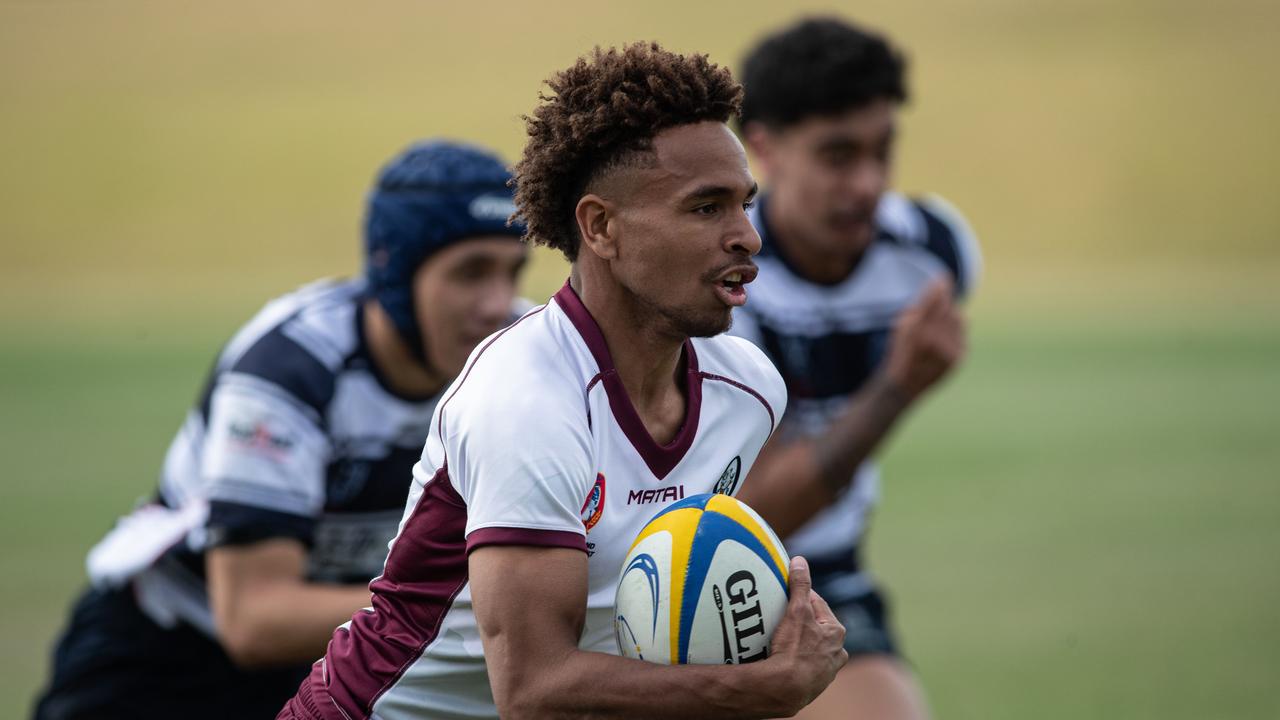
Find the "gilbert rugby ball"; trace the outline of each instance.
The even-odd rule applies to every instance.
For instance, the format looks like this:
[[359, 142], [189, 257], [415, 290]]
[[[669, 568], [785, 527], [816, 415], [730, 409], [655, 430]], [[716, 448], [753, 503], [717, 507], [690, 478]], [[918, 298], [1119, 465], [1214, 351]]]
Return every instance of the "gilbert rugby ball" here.
[[646, 524], [634, 542], [623, 565], [616, 594], [615, 633], [621, 655], [661, 664], [741, 664], [766, 658], [772, 633], [784, 614], [788, 597], [788, 559], [782, 544], [760, 516], [743, 503], [723, 493], [691, 496], [667, 506]]

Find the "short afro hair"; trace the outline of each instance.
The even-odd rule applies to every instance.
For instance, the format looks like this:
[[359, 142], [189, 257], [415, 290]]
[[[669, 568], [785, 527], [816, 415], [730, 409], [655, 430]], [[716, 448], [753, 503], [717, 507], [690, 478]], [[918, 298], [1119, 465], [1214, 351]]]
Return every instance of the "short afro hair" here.
[[570, 67], [553, 75], [547, 82], [553, 94], [540, 93], [540, 105], [525, 119], [528, 139], [515, 173], [517, 215], [528, 224], [527, 240], [560, 250], [571, 262], [577, 259], [580, 237], [575, 218], [575, 206], [592, 182], [608, 171], [636, 160], [635, 154], [651, 152], [654, 136], [669, 128], [706, 121], [728, 122], [740, 109], [742, 89], [727, 69], [711, 62], [705, 54], [681, 55], [665, 50], [655, 43], [634, 43], [620, 50], [596, 48]]
[[755, 121], [774, 128], [782, 128], [812, 116], [828, 116], [863, 107], [878, 99], [888, 99], [901, 103], [908, 101], [908, 93], [905, 80], [906, 60], [885, 38], [833, 17], [816, 17], [805, 19], [763, 39], [745, 58], [742, 72], [745, 94], [740, 120], [742, 126]]

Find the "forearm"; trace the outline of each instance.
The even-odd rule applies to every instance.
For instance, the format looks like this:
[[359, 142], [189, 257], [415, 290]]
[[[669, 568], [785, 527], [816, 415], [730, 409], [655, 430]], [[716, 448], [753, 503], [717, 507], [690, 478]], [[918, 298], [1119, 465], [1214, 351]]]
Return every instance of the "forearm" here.
[[[509, 697], [499, 699], [502, 717], [561, 719], [580, 718], [650, 719], [657, 717], [673, 719], [739, 719], [785, 717], [797, 711], [803, 702], [779, 690], [794, 685], [779, 683], [778, 671], [765, 661], [746, 665], [698, 665], [666, 666], [611, 655], [575, 649], [525, 682], [517, 676], [507, 676], [517, 684], [510, 685]], [[491, 677], [494, 673], [495, 658], [503, 658], [502, 654], [490, 654]]]
[[912, 402], [911, 397], [880, 372], [870, 379], [821, 435], [785, 444], [771, 444], [758, 460], [738, 497], [758, 511], [780, 536], [787, 537], [832, 502], [851, 481], [858, 467], [871, 456]]
[[265, 585], [239, 603], [218, 628], [223, 643], [238, 664], [251, 667], [310, 662], [323, 655], [335, 628], [350, 619], [351, 615], [370, 604], [370, 595], [366, 585], [325, 585], [290, 580]]
[[662, 665], [579, 649], [577, 643], [584, 629], [587, 570], [587, 560], [577, 549], [487, 546], [473, 552], [470, 559], [472, 599], [481, 634], [490, 684], [500, 717], [548, 719], [599, 718], [746, 719], [792, 716], [821, 692], [848, 658], [842, 646], [844, 629], [813, 590], [807, 566], [801, 559], [791, 562], [791, 587], [786, 614], [772, 635], [770, 657], [748, 665]]
[[813, 450], [818, 479], [833, 495], [841, 491], [850, 481], [859, 466], [868, 460], [911, 404], [911, 397], [884, 374], [876, 374], [852, 399], [844, 411], [832, 424], [828, 431], [814, 439]]
[[276, 538], [244, 546], [227, 546], [210, 549], [206, 559], [209, 600], [220, 642], [233, 661], [244, 667], [253, 667], [308, 662], [322, 655], [334, 628], [347, 621], [354, 612], [369, 605], [370, 596], [366, 585], [312, 584], [305, 579], [306, 549], [298, 540]]

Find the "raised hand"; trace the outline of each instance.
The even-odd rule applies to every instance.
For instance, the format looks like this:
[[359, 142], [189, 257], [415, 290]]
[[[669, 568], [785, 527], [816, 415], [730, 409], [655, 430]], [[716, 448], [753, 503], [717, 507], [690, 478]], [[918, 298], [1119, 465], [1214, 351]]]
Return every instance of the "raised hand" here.
[[902, 312], [897, 319], [885, 365], [887, 378], [911, 399], [915, 399], [943, 378], [964, 356], [966, 349], [966, 329], [964, 317], [953, 300], [953, 286], [950, 278], [943, 276], [930, 283], [916, 303]]

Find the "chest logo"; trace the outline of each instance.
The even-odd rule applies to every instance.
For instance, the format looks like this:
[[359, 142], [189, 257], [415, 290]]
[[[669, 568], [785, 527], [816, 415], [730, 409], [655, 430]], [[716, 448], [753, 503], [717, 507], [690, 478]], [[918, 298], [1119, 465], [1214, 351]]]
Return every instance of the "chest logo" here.
[[597, 524], [601, 517], [604, 509], [606, 484], [605, 477], [602, 473], [598, 473], [595, 483], [588, 494], [581, 511], [580, 516], [586, 530], [589, 531]]
[[735, 456], [726, 467], [715, 484], [713, 490], [714, 493], [729, 495], [733, 495], [738, 485], [740, 476], [741, 466], [740, 456]]
[[639, 504], [646, 504], [658, 502], [664, 503], [677, 501], [684, 498], [685, 494], [683, 484], [664, 488], [629, 491], [626, 505]]

